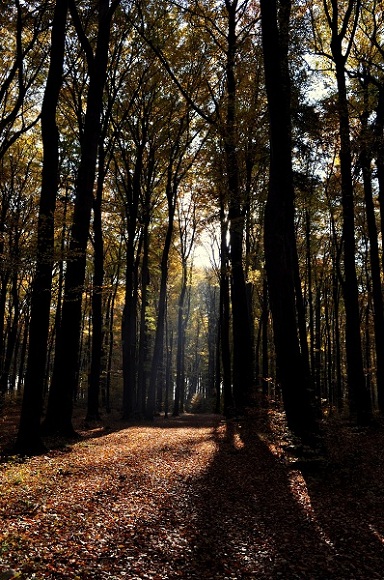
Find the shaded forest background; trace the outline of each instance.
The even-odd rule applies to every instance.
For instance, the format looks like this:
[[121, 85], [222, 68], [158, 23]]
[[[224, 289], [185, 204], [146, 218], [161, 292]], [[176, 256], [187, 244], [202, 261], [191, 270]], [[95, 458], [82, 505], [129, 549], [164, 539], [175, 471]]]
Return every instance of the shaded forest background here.
[[290, 429], [312, 442], [322, 418], [337, 413], [365, 426], [384, 409], [384, 334], [382, 233], [384, 228], [384, 84], [382, 7], [380, 2], [253, 0], [146, 2], [121, 0], [17, 2], [2, 7], [0, 18], [0, 385], [3, 399], [13, 393], [23, 394], [17, 449], [26, 453], [40, 450], [44, 434], [74, 435], [72, 416], [74, 403], [86, 400], [88, 421], [96, 420], [113, 405], [121, 408], [124, 419], [206, 410], [233, 416], [259, 404], [283, 404]]

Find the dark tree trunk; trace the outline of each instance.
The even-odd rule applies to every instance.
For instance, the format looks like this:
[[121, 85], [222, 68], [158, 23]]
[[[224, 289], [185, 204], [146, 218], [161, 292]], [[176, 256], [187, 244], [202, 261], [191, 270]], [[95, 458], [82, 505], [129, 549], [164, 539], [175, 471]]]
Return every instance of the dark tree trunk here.
[[312, 266], [311, 243], [311, 219], [309, 209], [306, 209], [305, 214], [305, 227], [306, 249], [306, 259], [307, 273], [308, 289], [307, 296], [309, 319], [309, 328], [310, 346], [309, 355], [311, 372], [313, 373], [315, 368], [315, 357], [314, 334], [314, 316], [313, 299], [312, 276]]
[[166, 306], [167, 291], [168, 271], [168, 262], [173, 233], [175, 210], [177, 191], [177, 184], [172, 182], [172, 168], [170, 165], [169, 169], [168, 182], [166, 187], [168, 206], [168, 224], [161, 262], [161, 270], [160, 289], [158, 307], [155, 341], [151, 368], [146, 416], [152, 420], [156, 411], [156, 385], [160, 370], [163, 365], [163, 353]]
[[17, 340], [18, 329], [20, 312], [19, 307], [20, 302], [18, 290], [18, 280], [17, 271], [13, 272], [12, 288], [11, 292], [12, 296], [12, 304], [11, 311], [13, 311], [13, 315], [11, 318], [8, 334], [3, 368], [0, 379], [0, 391], [5, 392], [11, 387], [10, 374], [12, 361], [15, 355], [15, 351]]
[[269, 355], [268, 332], [269, 307], [268, 300], [268, 286], [266, 278], [263, 284], [263, 293], [262, 314], [261, 318], [262, 336], [262, 389], [263, 395], [265, 399], [269, 396]]
[[148, 286], [150, 281], [149, 276], [149, 233], [148, 229], [149, 223], [149, 198], [147, 201], [145, 211], [143, 230], [143, 254], [142, 263], [141, 286], [141, 303], [139, 341], [138, 366], [138, 410], [141, 416], [145, 414], [146, 399], [147, 391], [148, 359], [148, 343], [147, 312]]
[[227, 237], [228, 226], [225, 217], [224, 203], [221, 199], [220, 206], [221, 242], [220, 294], [219, 326], [221, 350], [222, 377], [223, 385], [223, 412], [226, 417], [230, 417], [234, 412], [234, 404], [231, 380], [231, 361], [230, 338], [230, 311], [229, 288], [229, 267]]
[[40, 451], [43, 447], [40, 435], [40, 424], [43, 406], [43, 395], [50, 314], [54, 243], [54, 216], [58, 186], [58, 157], [59, 137], [56, 122], [56, 112], [59, 95], [62, 84], [67, 6], [67, 0], [57, 0], [52, 26], [50, 62], [41, 115], [43, 154], [42, 184], [39, 209], [36, 269], [32, 292], [28, 358], [20, 423], [16, 446], [18, 451], [23, 453]]
[[[346, 349], [349, 404], [351, 416], [360, 424], [365, 424], [370, 421], [372, 415], [370, 395], [366, 388], [364, 372], [360, 326], [359, 300], [355, 258], [356, 256], [354, 194], [352, 176], [352, 162], [348, 105], [345, 74], [346, 55], [343, 54], [343, 45], [344, 37], [338, 31], [339, 20], [337, 2], [333, 6], [333, 13], [327, 16], [332, 35], [331, 42], [331, 50], [335, 65], [338, 91], [338, 107], [340, 138], [340, 160], [343, 216], [344, 272], [343, 293], [346, 317]], [[358, 4], [354, 0], [350, 0], [349, 5], [351, 10], [355, 4], [357, 16]]]
[[169, 329], [169, 326], [167, 322], [166, 327], [166, 343], [167, 347], [166, 352], [165, 380], [165, 389], [164, 412], [164, 418], [167, 419], [169, 412], [170, 394], [172, 393], [173, 385], [173, 368], [172, 364], [173, 346], [173, 329]]
[[134, 291], [135, 255], [134, 239], [128, 235], [126, 251], [126, 270], [125, 301], [122, 322], [123, 365], [123, 417], [126, 421], [133, 417], [136, 405], [136, 333], [137, 315]]
[[333, 314], [333, 326], [332, 324], [333, 332], [333, 338], [332, 342], [334, 351], [335, 377], [335, 389], [337, 405], [339, 412], [343, 412], [344, 403], [344, 399], [342, 375], [341, 348], [340, 333], [340, 302], [341, 292], [339, 286], [338, 277], [336, 271], [338, 267], [337, 263], [339, 258], [334, 258], [332, 281]]
[[91, 421], [100, 420], [99, 404], [102, 361], [103, 327], [102, 299], [103, 295], [102, 291], [104, 279], [104, 250], [102, 226], [102, 214], [101, 210], [105, 170], [104, 166], [105, 162], [105, 156], [103, 143], [100, 143], [99, 151], [98, 170], [98, 178], [96, 195], [93, 205], [94, 258], [94, 267], [92, 297], [92, 338], [91, 365], [89, 377], [86, 421]]
[[254, 360], [252, 339], [253, 335], [251, 326], [252, 318], [250, 314], [243, 263], [244, 211], [242, 205], [242, 199], [239, 180], [239, 171], [237, 155], [238, 142], [236, 109], [237, 103], [235, 69], [235, 62], [237, 47], [236, 25], [238, 4], [237, 0], [226, 0], [226, 7], [228, 15], [227, 56], [226, 67], [227, 98], [226, 124], [224, 138], [229, 205], [229, 223], [231, 274], [231, 295], [233, 339], [233, 395], [235, 405], [240, 412], [250, 403], [253, 383], [253, 364]]
[[76, 196], [65, 282], [61, 324], [57, 339], [54, 369], [46, 417], [44, 423], [44, 431], [50, 433], [59, 433], [65, 436], [75, 435], [72, 423], [73, 398], [77, 388], [77, 376], [81, 330], [82, 304], [86, 266], [86, 253], [89, 234], [96, 166], [97, 152], [101, 131], [101, 118], [103, 93], [107, 67], [111, 18], [113, 13], [108, 0], [98, 0], [99, 21], [96, 52], [89, 71], [90, 79], [83, 133], [81, 143], [81, 155], [76, 184]]
[[220, 316], [216, 326], [216, 338], [215, 351], [216, 349], [215, 358], [215, 413], [220, 414], [222, 406], [222, 400], [221, 377], [221, 360], [220, 356], [221, 350], [221, 343], [220, 320]]
[[4, 361], [4, 342], [5, 316], [7, 296], [7, 292], [9, 277], [10, 275], [9, 268], [6, 264], [4, 248], [5, 250], [5, 232], [7, 216], [9, 205], [8, 201], [3, 196], [2, 199], [0, 214], [0, 372], [2, 372]]
[[309, 364], [301, 350], [298, 333], [297, 302], [301, 297], [296, 295], [297, 285], [295, 277], [298, 270], [294, 228], [294, 194], [291, 151], [290, 92], [287, 54], [290, 1], [286, 0], [280, 2], [279, 17], [276, 0], [261, 0], [262, 30], [266, 84], [270, 121], [270, 183], [265, 215], [265, 251], [270, 303], [273, 320], [274, 336], [278, 373], [289, 427], [299, 436], [310, 439], [318, 429], [313, 401], [312, 382], [308, 372]]
[[[126, 199], [127, 217], [128, 228], [126, 255], [126, 276], [125, 299], [122, 326], [123, 356], [123, 378], [124, 382], [123, 393], [123, 419], [130, 419], [138, 410], [137, 376], [138, 372], [137, 365], [137, 286], [138, 268], [140, 257], [140, 251], [136, 249], [136, 242], [138, 227], [138, 217], [139, 203], [141, 196], [141, 183], [143, 168], [143, 159], [146, 143], [146, 132], [144, 131], [141, 142], [137, 145], [134, 169], [132, 179], [129, 172], [128, 161], [126, 162], [127, 174]], [[141, 237], [140, 243], [144, 242]]]
[[[208, 306], [209, 310], [208, 319], [208, 327], [207, 331], [208, 337], [208, 359], [207, 380], [209, 397], [215, 397], [217, 384], [216, 377], [216, 372], [217, 368], [216, 357], [218, 350], [217, 340], [218, 336], [217, 329], [217, 298], [216, 287], [213, 287], [210, 293]], [[220, 393], [220, 386], [219, 391]]]
[[322, 337], [321, 328], [321, 310], [322, 302], [321, 289], [320, 285], [316, 288], [315, 303], [315, 332], [314, 336], [315, 342], [314, 365], [312, 373], [314, 378], [316, 399], [318, 407], [322, 406], [321, 405], [322, 392], [321, 375], [321, 345], [321, 335]]
[[176, 386], [175, 391], [174, 406], [172, 415], [177, 416], [183, 411], [184, 403], [183, 399], [185, 375], [185, 370], [184, 366], [185, 358], [185, 300], [187, 288], [187, 265], [184, 259], [183, 261], [182, 268], [182, 276], [181, 289], [178, 304], [178, 321], [177, 344], [176, 367]]
[[[378, 184], [379, 186], [378, 191], [380, 215], [380, 229], [383, 240], [384, 238], [384, 85], [380, 85], [379, 88], [378, 101], [376, 111], [376, 118], [374, 126], [375, 144], [375, 159], [376, 163]], [[384, 252], [382, 252], [382, 268], [384, 272]]]
[[[370, 141], [368, 131], [368, 120], [369, 114], [366, 106], [366, 110], [363, 115], [362, 120], [362, 132], [361, 139], [362, 149], [360, 155], [360, 162], [363, 178], [365, 203], [369, 241], [369, 251], [371, 271], [372, 285], [373, 310], [374, 314], [373, 319], [375, 335], [376, 365], [376, 380], [379, 412], [384, 413], [384, 353], [383, 349], [384, 341], [384, 305], [382, 291], [380, 260], [377, 226], [373, 198], [372, 181], [371, 158], [369, 151]], [[364, 96], [368, 106], [368, 84], [364, 85]]]

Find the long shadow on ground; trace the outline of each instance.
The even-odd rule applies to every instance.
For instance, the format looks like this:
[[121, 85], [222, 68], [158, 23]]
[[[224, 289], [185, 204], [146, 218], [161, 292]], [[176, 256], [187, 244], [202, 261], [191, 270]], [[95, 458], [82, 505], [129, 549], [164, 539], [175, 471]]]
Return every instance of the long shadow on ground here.
[[347, 441], [343, 441], [343, 434], [339, 432], [336, 448], [338, 457], [333, 457], [328, 466], [318, 472], [303, 469], [303, 473], [317, 520], [319, 525], [327, 536], [335, 554], [333, 561], [348, 572], [344, 575], [334, 575], [333, 578], [374, 579], [384, 579], [384, 444], [382, 431], [361, 433], [349, 431]]
[[[300, 471], [283, 463], [256, 434], [244, 434], [239, 436], [239, 427], [235, 424], [229, 424], [223, 437], [222, 430], [217, 432], [217, 452], [204, 477], [199, 480], [193, 492], [197, 534], [194, 540], [194, 567], [191, 577], [211, 579], [217, 578], [314, 579], [361, 579], [368, 580], [384, 577], [384, 549], [379, 537], [361, 519], [362, 513], [345, 504], [340, 505], [340, 495], [334, 496], [331, 485], [322, 490], [322, 483], [313, 476], [306, 475], [310, 492], [308, 496], [306, 483]], [[324, 496], [328, 496], [328, 503], [317, 501]]]

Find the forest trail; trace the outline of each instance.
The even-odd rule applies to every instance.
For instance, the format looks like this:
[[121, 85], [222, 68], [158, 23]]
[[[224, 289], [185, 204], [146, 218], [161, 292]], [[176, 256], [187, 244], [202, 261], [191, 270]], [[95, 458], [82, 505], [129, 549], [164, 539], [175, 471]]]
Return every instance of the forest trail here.
[[84, 439], [69, 447], [53, 450], [44, 455], [23, 460], [15, 457], [0, 465], [0, 579], [9, 578], [5, 572], [11, 568], [19, 579], [85, 580], [122, 579], [255, 579], [384, 579], [384, 524], [382, 468], [383, 453], [376, 458], [377, 473], [369, 474], [376, 480], [363, 487], [364, 465], [357, 468], [351, 457], [339, 467], [310, 475], [303, 473], [295, 463], [290, 464], [266, 432], [256, 431], [245, 423], [226, 423], [219, 417], [211, 415], [186, 415], [166, 420], [157, 417], [153, 424], [147, 423], [83, 431]]

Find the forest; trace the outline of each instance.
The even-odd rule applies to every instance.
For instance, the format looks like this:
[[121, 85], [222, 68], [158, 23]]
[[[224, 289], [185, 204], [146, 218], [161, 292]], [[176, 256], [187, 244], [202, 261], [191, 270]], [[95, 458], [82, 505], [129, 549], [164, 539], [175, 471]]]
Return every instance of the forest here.
[[382, 0], [93, 0], [17, 0], [0, 5], [0, 431], [1, 516], [7, 529], [0, 532], [0, 579], [144, 579], [339, 578], [347, 580], [383, 578], [383, 562], [384, 374], [384, 24]]
[[259, 2], [248, 0], [147, 2], [118, 0], [88, 3], [67, 1], [17, 2], [6, 5], [1, 13], [0, 270], [0, 379], [2, 398], [15, 393], [23, 398], [16, 448], [25, 453], [42, 449], [44, 434], [74, 435], [72, 416], [75, 403], [85, 402], [87, 421], [96, 420], [113, 405], [120, 407], [124, 419], [174, 415], [197, 408], [233, 417], [263, 403], [283, 405], [291, 432], [310, 443], [319, 435], [319, 423], [332, 413], [347, 417], [361, 427], [377, 419], [384, 408], [384, 334], [382, 233], [384, 228], [384, 128], [383, 31], [381, 3], [300, 1]]

